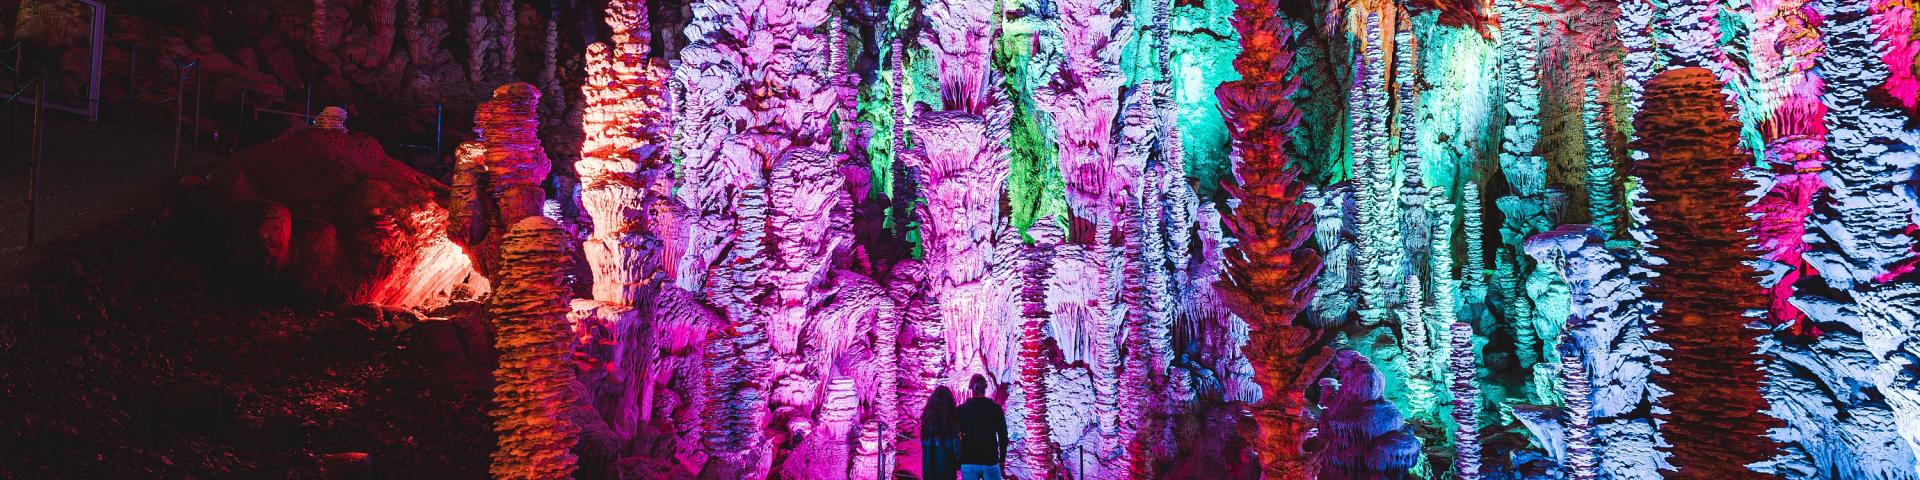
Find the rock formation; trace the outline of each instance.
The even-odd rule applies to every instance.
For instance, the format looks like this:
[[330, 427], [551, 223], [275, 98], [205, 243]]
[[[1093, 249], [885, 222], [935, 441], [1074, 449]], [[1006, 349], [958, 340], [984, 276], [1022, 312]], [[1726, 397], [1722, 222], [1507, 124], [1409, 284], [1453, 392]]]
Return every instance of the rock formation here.
[[489, 310], [495, 325], [495, 345], [501, 356], [495, 373], [494, 404], [495, 431], [499, 437], [490, 472], [499, 479], [557, 480], [571, 478], [576, 468], [574, 454], [569, 451], [579, 439], [580, 429], [563, 416], [579, 399], [571, 373], [565, 362], [571, 339], [565, 316], [567, 311], [566, 265], [568, 261], [561, 229], [551, 219], [535, 216], [518, 220], [504, 237], [498, 290], [490, 302]]
[[1761, 378], [1753, 345], [1758, 332], [1746, 327], [1748, 313], [1765, 307], [1763, 291], [1741, 271], [1748, 254], [1744, 200], [1735, 194], [1751, 189], [1736, 175], [1748, 157], [1738, 150], [1738, 126], [1725, 108], [1718, 81], [1705, 69], [1678, 69], [1657, 75], [1648, 85], [1645, 104], [1635, 120], [1636, 139], [1632, 146], [1648, 155], [1634, 165], [1634, 173], [1643, 179], [1652, 202], [1646, 206], [1657, 248], [1667, 264], [1653, 267], [1657, 274], [1645, 294], [1665, 305], [1651, 321], [1660, 328], [1652, 331], [1648, 339], [1672, 346], [1664, 370], [1651, 380], [1673, 394], [1666, 402], [1661, 428], [1682, 475], [1702, 478], [1750, 475], [1744, 466], [1764, 459], [1759, 455], [1774, 448], [1763, 435], [1771, 421], [1759, 413], [1765, 402], [1758, 394]]
[[1303, 245], [1312, 237], [1312, 206], [1300, 203], [1299, 169], [1286, 164], [1287, 131], [1300, 119], [1289, 99], [1300, 81], [1287, 75], [1292, 58], [1287, 41], [1291, 32], [1276, 15], [1277, 2], [1255, 0], [1238, 2], [1235, 25], [1247, 45], [1234, 64], [1244, 78], [1221, 85], [1217, 91], [1225, 118], [1235, 137], [1234, 149], [1240, 160], [1236, 168], [1237, 181], [1224, 187], [1242, 203], [1221, 220], [1241, 243], [1229, 249], [1225, 258], [1226, 270], [1217, 284], [1223, 304], [1248, 323], [1249, 339], [1243, 350], [1255, 369], [1255, 380], [1265, 391], [1262, 401], [1252, 406], [1259, 433], [1253, 443], [1260, 452], [1261, 467], [1269, 478], [1316, 479], [1309, 452], [1303, 450], [1311, 419], [1305, 391], [1333, 357], [1322, 334], [1304, 325], [1300, 317], [1313, 293], [1313, 277], [1320, 272], [1319, 254]]
[[1322, 479], [1360, 479], [1402, 478], [1418, 463], [1420, 454], [1419, 442], [1404, 425], [1404, 418], [1392, 403], [1383, 398], [1386, 382], [1363, 354], [1349, 350], [1341, 350], [1334, 358], [1331, 365], [1337, 376], [1320, 381], [1323, 412], [1318, 429], [1326, 444], [1318, 459], [1323, 465], [1320, 469]]

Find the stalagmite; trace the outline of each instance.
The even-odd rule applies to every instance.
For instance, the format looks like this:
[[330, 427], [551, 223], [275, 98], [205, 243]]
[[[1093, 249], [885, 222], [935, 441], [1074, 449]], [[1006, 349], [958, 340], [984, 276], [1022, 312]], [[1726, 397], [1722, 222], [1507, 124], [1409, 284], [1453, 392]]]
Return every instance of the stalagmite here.
[[1435, 386], [1430, 375], [1432, 360], [1430, 338], [1423, 308], [1422, 287], [1418, 276], [1409, 275], [1405, 281], [1404, 296], [1397, 315], [1400, 323], [1400, 341], [1407, 377], [1409, 417], [1423, 418], [1433, 409], [1436, 399]]
[[1485, 259], [1483, 198], [1477, 181], [1469, 179], [1462, 182], [1460, 195], [1463, 219], [1461, 228], [1463, 232], [1466, 259], [1462, 267], [1461, 278], [1469, 304], [1482, 304], [1485, 300], [1486, 277], [1487, 273]]
[[1236, 169], [1237, 182], [1226, 185], [1228, 192], [1241, 200], [1238, 208], [1223, 216], [1222, 221], [1240, 241], [1225, 256], [1226, 271], [1216, 284], [1224, 304], [1248, 323], [1250, 332], [1244, 351], [1255, 370], [1254, 380], [1264, 389], [1263, 399], [1252, 407], [1260, 434], [1252, 442], [1260, 454], [1261, 468], [1269, 478], [1306, 480], [1317, 477], [1308, 453], [1303, 448], [1311, 420], [1305, 390], [1333, 356], [1322, 333], [1301, 326], [1300, 317], [1313, 293], [1313, 279], [1321, 267], [1317, 253], [1304, 245], [1313, 233], [1311, 206], [1300, 203], [1301, 186], [1298, 169], [1287, 164], [1285, 152], [1287, 133], [1300, 118], [1288, 97], [1299, 87], [1299, 80], [1288, 75], [1293, 53], [1287, 47], [1291, 32], [1276, 14], [1277, 4], [1263, 0], [1238, 1], [1235, 26], [1246, 45], [1234, 65], [1244, 78], [1221, 85], [1216, 91], [1235, 141], [1234, 149], [1240, 161]]
[[[1770, 363], [1768, 398], [1774, 402], [1770, 414], [1787, 419], [1788, 429], [1776, 430], [1776, 437], [1789, 442], [1789, 452], [1770, 469], [1790, 475], [1820, 475], [1829, 472], [1868, 478], [1915, 478], [1920, 469], [1920, 380], [1911, 367], [1915, 342], [1914, 319], [1920, 318], [1920, 281], [1911, 273], [1916, 265], [1916, 222], [1920, 222], [1920, 202], [1910, 187], [1920, 154], [1920, 131], [1910, 130], [1897, 97], [1891, 102], [1874, 90], [1901, 85], [1891, 70], [1910, 67], [1887, 61], [1883, 53], [1910, 48], [1911, 40], [1885, 30], [1912, 12], [1872, 2], [1811, 1], [1824, 22], [1819, 31], [1826, 47], [1816, 64], [1824, 83], [1826, 168], [1818, 174], [1829, 193], [1817, 197], [1807, 221], [1807, 250], [1803, 257], [1817, 279], [1801, 279], [1791, 300], [1820, 330], [1817, 338], [1763, 343], [1780, 361]], [[1805, 349], [1793, 344], [1810, 342]]]
[[539, 124], [537, 113], [540, 93], [533, 85], [525, 83], [509, 83], [494, 90], [493, 98], [480, 106], [475, 121], [486, 146], [485, 162], [491, 194], [494, 198], [502, 225], [512, 224], [523, 218], [540, 215], [545, 198], [543, 187], [551, 166], [537, 135]]
[[566, 321], [566, 256], [563, 235], [557, 223], [537, 215], [517, 221], [506, 235], [498, 286], [489, 308], [495, 324], [495, 347], [499, 352], [499, 365], [494, 374], [495, 431], [499, 438], [490, 471], [495, 479], [559, 480], [573, 477], [576, 457], [569, 450], [578, 440], [579, 429], [564, 416], [580, 398], [572, 386], [573, 376], [565, 361], [570, 339]]
[[1544, 267], [1552, 267], [1569, 287], [1570, 310], [1565, 321], [1565, 329], [1556, 346], [1560, 359], [1557, 370], [1566, 418], [1564, 422], [1565, 442], [1562, 464], [1571, 479], [1592, 480], [1599, 477], [1599, 465], [1596, 459], [1593, 408], [1595, 382], [1588, 367], [1587, 352], [1606, 347], [1591, 345], [1598, 327], [1592, 322], [1612, 320], [1604, 317], [1612, 312], [1595, 308], [1610, 289], [1620, 285], [1606, 276], [1620, 266], [1605, 249], [1604, 229], [1587, 225], [1565, 225], [1529, 238], [1525, 245], [1526, 251]]
[[329, 106], [324, 108], [318, 116], [314, 118], [314, 127], [324, 129], [340, 131], [347, 131], [346, 123], [348, 116], [348, 112], [342, 108], [333, 106]]
[[1051, 218], [1043, 218], [1027, 231], [1033, 242], [1025, 251], [1021, 273], [1020, 299], [1022, 315], [1019, 360], [1019, 385], [1026, 400], [1025, 435], [1022, 454], [1029, 469], [1041, 472], [1052, 472], [1060, 470], [1054, 456], [1056, 452], [1048, 422], [1046, 377], [1049, 367], [1045, 329], [1051, 316], [1047, 308], [1047, 281], [1054, 274], [1051, 270], [1054, 248], [1062, 242], [1064, 235]]
[[1624, 199], [1621, 195], [1615, 160], [1607, 144], [1607, 122], [1602, 116], [1605, 108], [1604, 99], [1593, 82], [1588, 81], [1583, 89], [1582, 119], [1585, 135], [1586, 183], [1591, 224], [1600, 228], [1611, 236], [1618, 236], [1623, 233]]
[[1479, 425], [1480, 394], [1476, 374], [1477, 357], [1473, 344], [1474, 335], [1472, 326], [1464, 321], [1449, 325], [1451, 340], [1451, 352], [1448, 364], [1453, 406], [1452, 418], [1456, 426], [1454, 469], [1454, 478], [1465, 480], [1475, 480], [1480, 478], [1481, 447], [1478, 433]]
[[1390, 130], [1387, 77], [1388, 67], [1384, 57], [1379, 13], [1367, 13], [1364, 50], [1354, 65], [1356, 71], [1348, 112], [1355, 137], [1353, 154], [1356, 201], [1359, 209], [1358, 220], [1360, 291], [1359, 314], [1362, 325], [1368, 327], [1379, 326], [1389, 319], [1395, 293], [1391, 286], [1398, 276], [1395, 270], [1403, 254], [1399, 240], [1397, 202], [1392, 196], [1397, 185], [1392, 181], [1394, 172], [1389, 154]]
[[1326, 446], [1318, 455], [1325, 465], [1319, 478], [1329, 480], [1361, 480], [1402, 477], [1419, 462], [1420, 443], [1409, 431], [1400, 412], [1384, 397], [1385, 381], [1364, 355], [1345, 349], [1334, 357], [1332, 364], [1336, 377], [1322, 380], [1322, 404], [1324, 409], [1318, 430], [1320, 436], [1325, 436]]
[[[1416, 419], [1424, 420], [1433, 425], [1439, 425], [1442, 410], [1438, 404], [1442, 390], [1436, 387], [1451, 385], [1450, 363], [1452, 343], [1450, 326], [1457, 322], [1460, 290], [1454, 271], [1454, 220], [1457, 216], [1454, 205], [1450, 202], [1443, 187], [1433, 185], [1430, 189], [1428, 210], [1436, 215], [1431, 227], [1430, 246], [1431, 303], [1424, 308], [1423, 328], [1431, 334], [1429, 353], [1424, 356], [1425, 362], [1417, 371], [1425, 373], [1421, 382], [1431, 386], [1432, 392], [1424, 402], [1415, 398], [1416, 404], [1429, 404], [1427, 410], [1415, 410]], [[1435, 353], [1443, 349], [1449, 354], [1445, 355]]]
[[1744, 465], [1762, 460], [1761, 454], [1775, 448], [1763, 437], [1770, 419], [1758, 413], [1765, 403], [1757, 393], [1762, 379], [1752, 350], [1757, 332], [1746, 327], [1747, 315], [1764, 307], [1764, 295], [1742, 274], [1747, 245], [1744, 200], [1736, 194], [1752, 188], [1735, 175], [1749, 157], [1738, 151], [1738, 125], [1725, 107], [1718, 81], [1707, 70], [1690, 68], [1664, 72], [1649, 83], [1645, 105], [1635, 120], [1638, 137], [1632, 146], [1647, 153], [1648, 159], [1635, 163], [1634, 172], [1642, 177], [1652, 201], [1646, 205], [1661, 256], [1671, 263], [1654, 267], [1657, 274], [1646, 294], [1665, 305], [1652, 321], [1661, 328], [1652, 331], [1649, 339], [1672, 345], [1672, 354], [1652, 380], [1674, 395], [1662, 405], [1667, 411], [1660, 426], [1682, 475], [1731, 478], [1751, 474]]
[[599, 325], [613, 333], [609, 339], [583, 335], [582, 349], [590, 342], [611, 342], [613, 351], [605, 360], [620, 366], [608, 373], [608, 384], [589, 387], [616, 389], [618, 393], [605, 396], [619, 400], [603, 407], [602, 415], [615, 433], [630, 442], [639, 432], [641, 423], [654, 419], [654, 398], [661, 386], [683, 380], [672, 378], [673, 367], [657, 356], [660, 346], [674, 343], [682, 332], [668, 326], [655, 302], [669, 276], [663, 267], [666, 254], [662, 234], [674, 226], [670, 212], [676, 207], [669, 196], [672, 165], [665, 150], [670, 124], [664, 93], [665, 66], [647, 60], [647, 23], [643, 3], [619, 0], [608, 5], [607, 22], [614, 32], [611, 44], [594, 44], [587, 47], [587, 79], [582, 89], [586, 110], [581, 117], [585, 137], [580, 158], [573, 166], [581, 181], [581, 204], [594, 221], [581, 250], [593, 274], [593, 302], [576, 302], [573, 322]]

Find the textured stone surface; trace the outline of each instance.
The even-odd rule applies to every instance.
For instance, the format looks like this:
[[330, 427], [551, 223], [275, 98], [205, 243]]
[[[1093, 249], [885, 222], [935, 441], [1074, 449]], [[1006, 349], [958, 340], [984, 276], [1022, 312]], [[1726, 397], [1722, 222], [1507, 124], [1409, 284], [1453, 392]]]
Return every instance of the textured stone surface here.
[[495, 431], [499, 437], [491, 471], [494, 478], [554, 480], [571, 478], [576, 468], [574, 454], [569, 451], [579, 439], [580, 429], [565, 417], [580, 397], [565, 359], [571, 342], [566, 319], [566, 265], [568, 261], [560, 228], [552, 220], [536, 216], [517, 221], [505, 236], [498, 290], [488, 306], [494, 322], [495, 349], [499, 352], [499, 365], [494, 374]]
[[1226, 187], [1241, 203], [1221, 220], [1240, 242], [1225, 254], [1226, 271], [1217, 285], [1224, 305], [1247, 321], [1250, 336], [1244, 350], [1255, 371], [1254, 380], [1264, 391], [1262, 400], [1252, 407], [1259, 432], [1252, 443], [1259, 450], [1262, 469], [1269, 478], [1300, 479], [1316, 478], [1308, 452], [1303, 450], [1311, 419], [1305, 391], [1333, 356], [1322, 335], [1299, 320], [1313, 294], [1313, 279], [1320, 271], [1319, 255], [1304, 245], [1313, 235], [1313, 207], [1300, 202], [1299, 170], [1286, 164], [1286, 132], [1300, 119], [1288, 98], [1300, 82], [1285, 75], [1293, 58], [1286, 41], [1291, 32], [1275, 14], [1276, 5], [1261, 1], [1240, 2], [1235, 24], [1247, 46], [1234, 62], [1244, 79], [1219, 86], [1222, 111], [1237, 140], [1233, 146], [1241, 161], [1236, 167], [1237, 182]]
[[1656, 327], [1648, 339], [1672, 346], [1667, 360], [1651, 380], [1673, 394], [1664, 401], [1660, 429], [1670, 446], [1679, 475], [1700, 478], [1727, 478], [1754, 474], [1744, 466], [1764, 459], [1763, 453], [1775, 448], [1764, 436], [1771, 419], [1759, 413], [1766, 403], [1758, 394], [1761, 380], [1753, 345], [1759, 332], [1747, 327], [1748, 315], [1765, 307], [1764, 294], [1744, 270], [1748, 244], [1744, 199], [1736, 194], [1752, 187], [1736, 174], [1748, 157], [1738, 150], [1738, 125], [1724, 106], [1719, 82], [1704, 69], [1679, 69], [1657, 75], [1648, 85], [1644, 106], [1634, 121], [1638, 136], [1632, 146], [1648, 155], [1634, 165], [1634, 173], [1642, 177], [1651, 201], [1646, 207], [1658, 251], [1668, 264], [1653, 267], [1656, 275], [1645, 294], [1664, 305], [1652, 320]]

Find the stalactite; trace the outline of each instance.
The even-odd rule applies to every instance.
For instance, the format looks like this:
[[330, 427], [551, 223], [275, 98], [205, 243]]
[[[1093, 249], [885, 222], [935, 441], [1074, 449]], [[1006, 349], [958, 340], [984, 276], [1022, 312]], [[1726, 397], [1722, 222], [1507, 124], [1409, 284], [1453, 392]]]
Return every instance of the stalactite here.
[[1064, 63], [1059, 66], [1056, 80], [1036, 89], [1034, 100], [1039, 108], [1051, 115], [1060, 152], [1060, 170], [1065, 180], [1068, 205], [1072, 213], [1070, 237], [1078, 243], [1096, 243], [1114, 223], [1111, 198], [1117, 182], [1128, 181], [1111, 170], [1115, 155], [1112, 128], [1118, 108], [1118, 93], [1125, 80], [1118, 67], [1121, 53], [1133, 31], [1132, 16], [1125, 13], [1121, 0], [1060, 0], [1056, 5], [1060, 23], [1059, 36], [1050, 38], [1064, 53]]
[[546, 97], [552, 101], [559, 101], [564, 99], [558, 79], [559, 72], [558, 59], [560, 53], [558, 16], [556, 11], [548, 14], [543, 37], [543, 44], [542, 67], [538, 74], [538, 80]]
[[933, 56], [939, 69], [940, 89], [943, 105], [941, 109], [983, 114], [988, 106], [988, 93], [998, 86], [989, 72], [991, 41], [996, 37], [998, 13], [993, 2], [966, 2], [955, 0], [931, 0], [920, 11], [930, 28], [922, 29], [920, 41], [934, 51]]
[[313, 5], [310, 23], [310, 41], [316, 50], [330, 50], [335, 46], [331, 41], [336, 35], [330, 31], [331, 21], [329, 17], [332, 7], [332, 0], [313, 0]]
[[1454, 467], [1454, 479], [1473, 480], [1480, 478], [1481, 447], [1478, 434], [1479, 426], [1480, 393], [1476, 375], [1477, 356], [1473, 344], [1474, 336], [1473, 327], [1464, 321], [1448, 325], [1451, 337], [1451, 352], [1448, 364], [1453, 406], [1452, 417], [1456, 427]]
[[[1003, 257], [996, 242], [1006, 227], [998, 206], [1012, 167], [1007, 144], [1012, 109], [999, 92], [999, 75], [989, 68], [997, 14], [991, 3], [943, 1], [929, 3], [922, 10], [930, 22], [930, 28], [922, 30], [922, 43], [930, 46], [937, 67], [942, 105], [934, 111], [915, 115], [909, 127], [915, 141], [915, 152], [899, 157], [911, 169], [923, 203], [917, 207], [924, 258], [930, 272], [938, 272], [931, 286], [940, 306], [950, 347], [962, 351], [984, 351], [1002, 329], [999, 308], [1011, 308], [988, 298], [1003, 294], [1004, 288], [987, 284], [990, 269]], [[982, 366], [996, 371], [1007, 366], [990, 363]]]
[[1287, 133], [1300, 119], [1289, 98], [1300, 84], [1291, 74], [1290, 30], [1277, 14], [1277, 2], [1262, 0], [1237, 1], [1234, 25], [1242, 37], [1244, 47], [1234, 66], [1244, 78], [1223, 84], [1216, 90], [1241, 163], [1235, 168], [1238, 182], [1225, 187], [1241, 204], [1221, 219], [1241, 242], [1229, 249], [1224, 259], [1227, 270], [1216, 284], [1223, 304], [1247, 322], [1251, 334], [1243, 350], [1255, 369], [1254, 380], [1264, 389], [1263, 399], [1251, 408], [1261, 433], [1251, 441], [1260, 452], [1261, 467], [1269, 478], [1303, 480], [1317, 477], [1304, 446], [1311, 418], [1304, 391], [1332, 357], [1322, 333], [1296, 324], [1313, 294], [1313, 278], [1319, 271], [1319, 255], [1304, 244], [1312, 235], [1312, 207], [1299, 202], [1302, 185], [1299, 170], [1286, 162]]
[[[484, 15], [484, 2], [479, 0], [469, 0], [468, 5], [466, 32], [468, 53], [468, 80], [472, 82], [481, 82], [484, 68], [485, 55], [488, 48], [493, 42], [488, 41], [487, 34], [491, 19]], [[326, 0], [314, 0], [318, 2]]]
[[368, 54], [365, 66], [378, 66], [384, 64], [393, 49], [397, 31], [395, 23], [399, 10], [398, 0], [377, 0], [367, 5], [372, 22], [372, 35], [369, 41]]
[[[1625, 91], [1624, 107], [1617, 111], [1628, 114], [1638, 111], [1641, 105], [1645, 82], [1658, 72], [1655, 67], [1657, 50], [1653, 39], [1652, 26], [1656, 12], [1654, 0], [1619, 0], [1621, 14], [1614, 21], [1616, 34], [1625, 50], [1621, 60], [1622, 83]], [[1627, 128], [1631, 125], [1619, 125]]]
[[1321, 188], [1309, 184], [1303, 188], [1302, 202], [1313, 205], [1314, 219], [1313, 247], [1320, 252], [1324, 266], [1316, 279], [1316, 290], [1310, 306], [1310, 326], [1323, 328], [1347, 326], [1358, 301], [1359, 291], [1359, 276], [1355, 270], [1361, 262], [1357, 246], [1356, 220], [1359, 215], [1357, 193], [1352, 182], [1341, 182]]
[[1665, 0], [1652, 26], [1654, 40], [1660, 47], [1658, 51], [1660, 65], [1667, 69], [1687, 67], [1699, 67], [1709, 69], [1724, 82], [1730, 80], [1733, 73], [1728, 68], [1729, 60], [1726, 53], [1719, 45], [1721, 34], [1722, 0]]
[[[1762, 307], [1763, 295], [1742, 273], [1746, 246], [1744, 200], [1736, 194], [1752, 187], [1735, 177], [1747, 157], [1739, 151], [1738, 125], [1725, 107], [1719, 84], [1708, 70], [1689, 68], [1664, 72], [1649, 83], [1645, 105], [1635, 120], [1638, 137], [1632, 146], [1647, 153], [1647, 160], [1635, 163], [1634, 172], [1643, 178], [1652, 202], [1647, 206], [1659, 250], [1670, 263], [1659, 267], [1646, 295], [1663, 303], [1650, 339], [1673, 346], [1671, 357], [1654, 381], [1674, 394], [1666, 403], [1661, 431], [1671, 443], [1673, 455], [1682, 475], [1725, 477], [1753, 475], [1743, 466], [1764, 459], [1760, 456], [1774, 447], [1763, 437], [1770, 420], [1759, 413], [1764, 401], [1757, 395], [1761, 380], [1752, 346], [1757, 333], [1745, 327], [1745, 315]], [[1702, 428], [1701, 422], [1715, 422], [1713, 428]]]
[[1500, 76], [1506, 99], [1507, 122], [1501, 136], [1500, 168], [1512, 193], [1495, 201], [1504, 219], [1499, 225], [1500, 243], [1496, 251], [1494, 285], [1501, 301], [1493, 306], [1501, 310], [1505, 329], [1510, 329], [1515, 341], [1515, 351], [1520, 369], [1529, 370], [1541, 359], [1536, 327], [1538, 308], [1523, 285], [1535, 275], [1535, 267], [1521, 249], [1525, 238], [1551, 227], [1554, 222], [1548, 218], [1547, 160], [1539, 153], [1542, 74], [1538, 64], [1543, 43], [1539, 37], [1544, 27], [1537, 9], [1521, 0], [1500, 0], [1494, 4], [1501, 20], [1500, 43]]
[[921, 148], [912, 150], [900, 158], [912, 168], [920, 194], [927, 201], [914, 210], [919, 215], [925, 262], [933, 275], [932, 293], [939, 299], [951, 346], [969, 352], [986, 340], [960, 332], [999, 331], [998, 321], [978, 316], [991, 294], [1005, 291], [988, 283], [989, 270], [1001, 256], [998, 241], [1006, 224], [999, 215], [998, 200], [1012, 167], [1003, 145], [1011, 112], [1006, 102], [996, 102], [986, 117], [957, 111], [944, 111], [918, 115], [911, 126]]
[[578, 440], [580, 429], [565, 416], [579, 400], [579, 393], [572, 388], [573, 376], [565, 361], [570, 336], [565, 319], [567, 291], [565, 274], [567, 261], [561, 229], [555, 222], [538, 215], [517, 221], [506, 236], [499, 285], [489, 309], [495, 325], [494, 337], [500, 363], [494, 374], [495, 431], [499, 438], [490, 470], [495, 479], [559, 480], [573, 477], [576, 457], [569, 451]]
[[1774, 0], [1755, 3], [1757, 22], [1753, 35], [1755, 58], [1751, 76], [1773, 105], [1760, 128], [1766, 133], [1764, 164], [1748, 171], [1748, 177], [1761, 184], [1749, 215], [1754, 218], [1755, 245], [1764, 253], [1755, 266], [1763, 272], [1761, 280], [1771, 300], [1766, 319], [1772, 325], [1792, 324], [1795, 335], [1812, 336], [1819, 332], [1791, 302], [1795, 283], [1812, 271], [1801, 255], [1807, 251], [1806, 219], [1812, 212], [1814, 198], [1825, 188], [1818, 173], [1826, 167], [1825, 138], [1826, 130], [1821, 121], [1827, 111], [1820, 99], [1825, 82], [1813, 72], [1814, 63], [1826, 49], [1819, 36], [1818, 19], [1801, 0]]
[[1888, 77], [1878, 89], [1894, 99], [1896, 107], [1903, 108], [1910, 116], [1920, 113], [1920, 77], [1920, 65], [1920, 31], [1916, 31], [1915, 23], [1920, 23], [1920, 6], [1909, 0], [1873, 0], [1870, 13], [1880, 55], [1879, 60], [1888, 67]]

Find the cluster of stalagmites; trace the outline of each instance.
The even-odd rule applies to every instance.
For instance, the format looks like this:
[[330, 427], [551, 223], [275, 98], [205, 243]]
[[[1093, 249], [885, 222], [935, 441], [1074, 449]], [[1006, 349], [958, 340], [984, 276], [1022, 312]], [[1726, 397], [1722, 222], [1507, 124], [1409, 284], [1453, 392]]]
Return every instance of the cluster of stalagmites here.
[[[567, 448], [581, 430], [580, 467], [592, 475], [728, 478], [866, 478], [919, 473], [918, 415], [931, 390], [984, 374], [1015, 427], [1007, 468], [1017, 478], [1143, 478], [1200, 471], [1176, 456], [1238, 448], [1209, 428], [1241, 422], [1246, 453], [1267, 478], [1518, 478], [1523, 455], [1541, 454], [1553, 479], [1748, 478], [1755, 468], [1789, 477], [1911, 478], [1920, 404], [1911, 367], [1914, 287], [1913, 135], [1869, 88], [1893, 79], [1876, 33], [1911, 27], [1873, 19], [1899, 8], [1812, 1], [1833, 36], [1818, 64], [1829, 78], [1757, 78], [1719, 43], [1719, 3], [1620, 1], [1612, 39], [1625, 51], [1620, 73], [1548, 66], [1572, 7], [1519, 0], [1492, 2], [1501, 26], [1472, 36], [1485, 51], [1444, 66], [1425, 14], [1359, 4], [1328, 7], [1326, 31], [1296, 32], [1276, 0], [1237, 1], [1238, 79], [1215, 89], [1229, 150], [1218, 199], [1197, 195], [1176, 113], [1194, 96], [1172, 77], [1176, 4], [1155, 2], [1150, 26], [1123, 1], [1065, 0], [1044, 6], [932, 0], [893, 15], [890, 28], [850, 28], [826, 0], [697, 1], [676, 62], [653, 58], [644, 2], [616, 0], [606, 9], [611, 38], [586, 48], [577, 192], [559, 191], [584, 217], [543, 219], [548, 168], [536, 111], [553, 81], [502, 86], [475, 116], [479, 140], [459, 146], [448, 231], [501, 286], [491, 300], [502, 329], [498, 476], [554, 479], [574, 467]], [[470, 65], [512, 60], [515, 2], [473, 2]], [[564, 303], [562, 230], [572, 229], [592, 277], [591, 298]], [[338, 45], [339, 6], [317, 0], [313, 42]], [[1474, 95], [1502, 99], [1472, 119], [1432, 111]], [[1474, 92], [1436, 79], [1476, 68], [1485, 76]], [[1784, 102], [1722, 90], [1780, 84]], [[1787, 27], [1757, 25], [1777, 42], [1810, 51]], [[1749, 105], [1770, 109], [1768, 127], [1741, 124]], [[1301, 95], [1302, 77], [1346, 82]], [[562, 418], [575, 405], [591, 405], [599, 419]], [[1437, 7], [1456, 21], [1486, 12]], [[421, 29], [410, 0], [404, 30]], [[1287, 155], [1333, 150], [1332, 160]], [[1498, 137], [1455, 138], [1482, 127]], [[1806, 14], [1783, 0], [1762, 6]], [[1047, 198], [1011, 198], [1028, 187]]]

